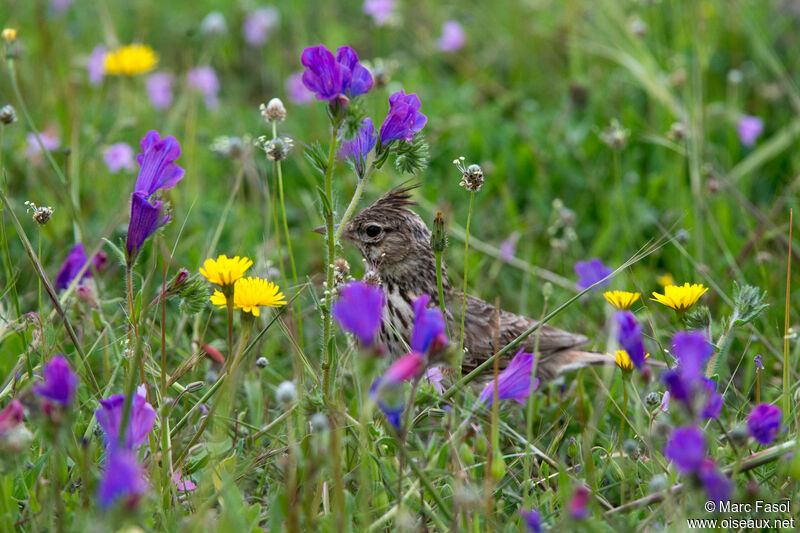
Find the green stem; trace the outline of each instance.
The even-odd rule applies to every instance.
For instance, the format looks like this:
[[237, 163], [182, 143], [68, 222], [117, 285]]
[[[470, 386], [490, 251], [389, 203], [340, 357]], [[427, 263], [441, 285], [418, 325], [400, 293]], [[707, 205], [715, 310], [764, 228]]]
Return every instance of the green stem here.
[[468, 217], [465, 229], [465, 241], [464, 264], [464, 279], [462, 301], [461, 332], [460, 333], [460, 346], [459, 363], [457, 369], [461, 367], [460, 360], [463, 355], [464, 339], [465, 314], [466, 310], [466, 295], [467, 289], [468, 267], [469, 234], [474, 198], [474, 191], [471, 190]]
[[792, 235], [793, 213], [790, 208], [788, 246], [787, 273], [785, 295], [784, 338], [784, 345], [783, 378], [783, 410], [784, 416], [788, 419], [791, 415], [791, 399], [790, 376], [790, 338], [789, 334], [790, 324], [791, 269], [792, 247]]
[[446, 317], [445, 305], [443, 289], [442, 274], [442, 251], [435, 251], [436, 268], [437, 288], [438, 295], [441, 312], [443, 317]]
[[[331, 291], [333, 284], [333, 268], [336, 237], [334, 233], [334, 228], [332, 208], [332, 189], [331, 185], [338, 133], [338, 126], [333, 124], [328, 161], [324, 178], [324, 189], [328, 206], [324, 213], [326, 232], [327, 251], [326, 278], [326, 290]], [[323, 307], [323, 393], [328, 401], [330, 401], [330, 377], [333, 364], [330, 343], [332, 328], [332, 317], [330, 311], [330, 293], [325, 295], [325, 303]]]
[[373, 162], [363, 177], [359, 179], [357, 186], [351, 199], [340, 221], [335, 233], [337, 242], [340, 238], [346, 224], [352, 216], [363, 192], [364, 186], [376, 168]]

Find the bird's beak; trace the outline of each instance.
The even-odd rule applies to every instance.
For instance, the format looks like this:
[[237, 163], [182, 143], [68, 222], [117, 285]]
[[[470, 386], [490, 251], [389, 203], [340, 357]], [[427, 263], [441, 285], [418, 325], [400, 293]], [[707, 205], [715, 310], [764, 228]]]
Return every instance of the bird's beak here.
[[[319, 234], [323, 235], [327, 235], [326, 226], [323, 225], [313, 229], [312, 231]], [[334, 227], [334, 231], [338, 231], [339, 226], [337, 223]]]

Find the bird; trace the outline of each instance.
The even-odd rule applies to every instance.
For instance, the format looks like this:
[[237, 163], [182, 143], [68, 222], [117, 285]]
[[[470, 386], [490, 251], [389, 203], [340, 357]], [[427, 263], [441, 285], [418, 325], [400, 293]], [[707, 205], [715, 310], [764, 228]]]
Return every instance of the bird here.
[[[341, 240], [354, 243], [370, 269], [365, 276], [369, 282], [380, 284], [386, 296], [383, 321], [379, 334], [379, 341], [386, 349], [391, 358], [397, 358], [407, 353], [414, 320], [413, 302], [425, 293], [430, 296], [429, 307], [439, 307], [435, 255], [430, 243], [431, 231], [421, 217], [411, 208], [417, 204], [410, 195], [420, 184], [395, 187], [351, 218], [341, 230]], [[493, 355], [495, 351], [513, 341], [538, 321], [501, 309], [477, 297], [467, 294], [464, 321], [464, 352], [461, 371], [466, 372], [473, 370]], [[605, 354], [588, 351], [584, 349], [592, 341], [584, 335], [565, 331], [545, 324], [518, 345], [527, 352], [538, 354], [536, 373], [540, 380], [552, 381], [565, 372], [590, 365], [608, 365], [614, 363], [614, 359]], [[446, 276], [446, 265], [442, 264], [443, 297], [445, 301], [445, 319], [450, 332], [460, 332], [463, 292], [454, 289]], [[505, 368], [514, 354], [510, 352], [500, 359], [500, 368]]]

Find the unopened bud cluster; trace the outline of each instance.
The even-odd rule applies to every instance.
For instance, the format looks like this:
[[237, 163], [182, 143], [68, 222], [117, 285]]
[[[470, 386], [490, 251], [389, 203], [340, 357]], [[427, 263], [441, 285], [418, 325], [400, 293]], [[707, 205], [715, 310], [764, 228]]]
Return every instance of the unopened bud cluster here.
[[272, 98], [266, 105], [262, 103], [259, 108], [263, 118], [269, 123], [285, 120], [287, 114], [286, 109], [282, 101], [277, 98]]
[[448, 242], [444, 220], [441, 212], [438, 212], [434, 220], [432, 232], [430, 241], [431, 247], [435, 252], [442, 252], [447, 248]]
[[266, 136], [260, 136], [256, 144], [265, 151], [268, 159], [275, 161], [282, 161], [286, 159], [293, 145], [293, 139], [277, 137], [269, 140]]

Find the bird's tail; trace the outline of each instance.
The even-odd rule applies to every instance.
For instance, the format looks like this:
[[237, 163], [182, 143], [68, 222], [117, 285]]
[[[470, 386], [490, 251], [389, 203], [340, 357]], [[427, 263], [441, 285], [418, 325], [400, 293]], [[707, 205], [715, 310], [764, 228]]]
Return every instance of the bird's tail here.
[[547, 370], [555, 376], [561, 374], [572, 371], [592, 365], [598, 366], [603, 365], [616, 365], [614, 357], [605, 353], [591, 352], [574, 349], [557, 352], [547, 359]]

